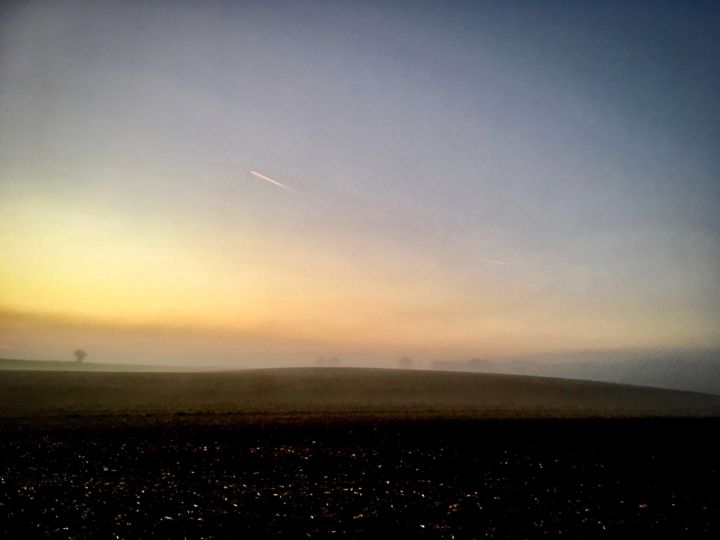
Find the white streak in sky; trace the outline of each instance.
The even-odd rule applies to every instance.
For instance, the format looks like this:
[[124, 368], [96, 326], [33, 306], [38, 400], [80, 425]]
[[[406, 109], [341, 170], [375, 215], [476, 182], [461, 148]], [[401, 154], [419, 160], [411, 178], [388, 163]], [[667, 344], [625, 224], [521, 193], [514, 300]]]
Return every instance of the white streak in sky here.
[[256, 171], [252, 170], [249, 173], [261, 179], [271, 183], [277, 186], [292, 192], [295, 191], [291, 188], [275, 180]]
[[493, 259], [486, 258], [482, 258], [483, 261], [486, 262], [497, 265], [505, 266], [507, 264], [505, 261]]

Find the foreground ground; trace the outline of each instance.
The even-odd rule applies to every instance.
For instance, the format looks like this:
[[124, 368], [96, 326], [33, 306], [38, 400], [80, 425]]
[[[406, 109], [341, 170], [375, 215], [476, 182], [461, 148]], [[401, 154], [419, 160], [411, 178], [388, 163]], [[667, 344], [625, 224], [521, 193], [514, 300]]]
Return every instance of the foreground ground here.
[[717, 396], [526, 377], [410, 373], [361, 370], [282, 370], [229, 374], [0, 373], [0, 537], [101, 538], [249, 538], [302, 537], [531, 538], [716, 538], [720, 537], [720, 443], [715, 436], [720, 426]]
[[403, 532], [417, 538], [610, 538], [627, 537], [720, 538], [720, 478], [718, 421], [706, 419], [640, 420], [443, 420], [367, 422], [295, 422], [202, 415], [190, 417], [105, 417], [68, 419], [64, 426], [39, 420], [3, 423], [0, 441], [0, 532], [6, 537], [104, 538], [323, 537], [398, 537]]

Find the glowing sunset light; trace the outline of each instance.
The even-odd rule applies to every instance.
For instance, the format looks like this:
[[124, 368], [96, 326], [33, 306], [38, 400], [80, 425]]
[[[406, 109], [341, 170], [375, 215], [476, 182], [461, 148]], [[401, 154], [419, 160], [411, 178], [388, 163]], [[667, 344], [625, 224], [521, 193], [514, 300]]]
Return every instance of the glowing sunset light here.
[[[16, 3], [1, 12], [0, 26], [0, 343], [13, 345], [13, 354], [53, 359], [93, 341], [92, 360], [129, 361], [128, 342], [135, 362], [182, 360], [240, 366], [337, 356], [362, 363], [412, 356], [416, 367], [447, 358], [495, 358], [586, 349], [718, 346], [720, 322], [717, 124], [718, 69], [706, 19], [691, 8], [626, 9], [622, 17], [604, 3], [554, 9], [535, 2], [519, 8], [467, 4], [434, 9], [311, 2], [305, 3], [214, 3], [176, 9], [168, 3]], [[668, 40], [667, 26], [696, 17]]]

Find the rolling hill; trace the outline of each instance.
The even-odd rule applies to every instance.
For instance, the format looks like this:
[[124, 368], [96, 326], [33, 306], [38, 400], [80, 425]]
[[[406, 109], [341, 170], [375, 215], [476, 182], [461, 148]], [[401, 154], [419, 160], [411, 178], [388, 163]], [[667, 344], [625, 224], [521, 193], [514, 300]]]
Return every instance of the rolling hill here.
[[38, 371], [0, 371], [0, 416], [137, 414], [225, 414], [291, 417], [464, 418], [640, 417], [645, 416], [720, 416], [720, 396], [632, 386], [562, 379], [509, 375], [343, 368], [290, 368], [225, 372], [161, 373]]

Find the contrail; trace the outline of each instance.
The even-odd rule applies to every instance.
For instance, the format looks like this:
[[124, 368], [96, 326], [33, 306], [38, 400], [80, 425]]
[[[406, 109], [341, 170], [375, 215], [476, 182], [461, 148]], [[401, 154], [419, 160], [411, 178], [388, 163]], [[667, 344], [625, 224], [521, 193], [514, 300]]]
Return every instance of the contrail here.
[[271, 183], [277, 186], [292, 192], [295, 190], [277, 181], [258, 172], [252, 169], [249, 173], [261, 179]]
[[484, 261], [493, 264], [505, 266], [507, 263], [504, 261], [495, 259], [483, 258], [481, 259]]

